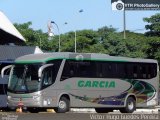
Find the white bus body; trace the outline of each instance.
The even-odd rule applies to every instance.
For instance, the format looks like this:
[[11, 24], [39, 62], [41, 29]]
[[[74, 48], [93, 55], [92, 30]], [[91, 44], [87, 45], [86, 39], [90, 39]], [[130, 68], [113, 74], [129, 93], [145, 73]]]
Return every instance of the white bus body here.
[[95, 108], [96, 111], [101, 113], [104, 112], [108, 112], [118, 108], [122, 112], [132, 113], [136, 108], [145, 107], [143, 108], [153, 107], [158, 104], [159, 76], [159, 69], [158, 64], [156, 60], [121, 57], [110, 56], [105, 54], [83, 53], [67, 53], [48, 53], [31, 55], [27, 55], [16, 59], [15, 63], [12, 68], [9, 79], [8, 88], [8, 103], [9, 107], [14, 108], [18, 107], [20, 105], [32, 112], [37, 112], [41, 109], [50, 108], [54, 108], [56, 112], [65, 112], [69, 111], [69, 108]]

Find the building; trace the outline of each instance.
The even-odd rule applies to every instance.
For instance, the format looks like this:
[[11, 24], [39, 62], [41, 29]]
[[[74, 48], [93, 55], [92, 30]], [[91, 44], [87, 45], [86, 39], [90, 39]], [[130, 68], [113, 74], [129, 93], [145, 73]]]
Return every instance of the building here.
[[4, 13], [0, 11], [0, 45], [8, 45], [12, 43], [12, 44], [19, 45], [24, 45], [26, 40], [25, 39], [14, 26], [10, 21], [4, 14]]

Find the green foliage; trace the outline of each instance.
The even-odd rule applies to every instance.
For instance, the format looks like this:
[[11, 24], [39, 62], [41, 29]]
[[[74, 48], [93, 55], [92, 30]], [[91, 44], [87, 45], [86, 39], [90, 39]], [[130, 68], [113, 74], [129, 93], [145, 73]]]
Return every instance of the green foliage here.
[[[146, 28], [153, 32], [155, 32], [157, 36], [152, 36], [154, 35], [150, 33], [146, 33], [151, 37], [146, 36], [146, 34], [134, 33], [135, 32], [126, 31], [126, 39], [123, 39], [123, 34], [122, 32], [118, 32], [115, 28], [105, 26], [101, 28], [100, 27], [97, 31], [91, 30], [82, 30], [76, 31], [77, 48], [77, 52], [90, 53], [103, 53], [111, 55], [120, 56], [136, 57], [156, 59], [160, 61], [160, 39], [157, 35], [159, 34], [157, 34], [160, 30], [158, 26], [156, 26], [152, 25], [156, 18], [159, 19], [159, 14], [155, 16], [151, 16], [151, 18], [145, 18], [144, 21], [149, 22], [151, 26], [147, 25]], [[56, 35], [52, 37], [48, 38], [48, 34], [43, 32], [42, 30], [33, 30], [31, 27], [32, 23], [30, 22], [26, 22], [28, 23], [20, 24], [15, 24], [15, 26], [21, 33], [25, 38], [27, 40], [26, 44], [30, 46], [39, 46], [43, 51], [52, 52], [58, 52], [58, 48], [59, 40], [60, 37], [61, 48], [61, 52], [74, 52], [75, 50], [75, 31], [72, 31], [64, 34]]]
[[150, 30], [144, 34], [147, 36], [148, 36], [147, 41], [147, 43], [149, 46], [146, 52], [148, 57], [149, 58], [158, 59], [160, 63], [160, 13], [157, 14], [153, 15], [152, 16], [148, 18], [144, 18], [144, 21], [149, 23], [149, 24], [145, 26], [147, 30]]
[[42, 32], [42, 30], [34, 30], [31, 28], [29, 27], [33, 24], [30, 22], [26, 22], [28, 23], [18, 24], [17, 23], [15, 24], [14, 25], [23, 36], [26, 40], [26, 45], [31, 46], [39, 46], [42, 50], [46, 50], [47, 51], [51, 49], [49, 45], [48, 36], [47, 34]]
[[146, 51], [148, 58], [157, 59], [160, 61], [160, 53], [159, 55], [160, 51], [160, 37], [148, 37], [147, 39], [147, 43], [149, 47], [148, 48]]
[[148, 23], [150, 23], [144, 27], [146, 28], [146, 29], [150, 31], [146, 32], [146, 35], [149, 36], [160, 36], [160, 13], [159, 13], [157, 14], [156, 14], [152, 16], [149, 18], [144, 18], [143, 20]]

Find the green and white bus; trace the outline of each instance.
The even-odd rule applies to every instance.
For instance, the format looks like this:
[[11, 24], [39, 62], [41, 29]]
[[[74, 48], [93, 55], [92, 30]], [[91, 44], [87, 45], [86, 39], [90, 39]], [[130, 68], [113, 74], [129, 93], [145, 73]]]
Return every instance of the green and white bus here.
[[29, 55], [23, 56], [16, 59], [14, 64], [11, 69], [8, 86], [8, 106], [12, 108], [17, 108], [20, 104], [23, 108], [27, 108], [31, 112], [37, 112], [43, 109], [54, 108], [55, 112], [62, 113], [69, 111], [71, 107], [72, 108], [95, 108], [95, 111], [99, 113], [105, 113], [113, 111], [115, 109], [119, 110], [123, 113], [130, 113], [134, 112], [138, 108], [148, 108], [156, 106], [158, 103], [159, 77], [159, 72], [158, 61], [150, 59], [145, 59], [122, 57], [110, 56], [105, 54], [87, 53], [73, 53], [63, 52], [61, 53], [48, 53]]

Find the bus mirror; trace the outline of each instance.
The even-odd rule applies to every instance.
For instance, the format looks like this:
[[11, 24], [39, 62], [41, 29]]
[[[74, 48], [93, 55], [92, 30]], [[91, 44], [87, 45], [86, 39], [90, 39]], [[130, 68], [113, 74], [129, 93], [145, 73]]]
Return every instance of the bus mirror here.
[[42, 66], [41, 66], [38, 71], [39, 82], [40, 80], [40, 79], [42, 75], [43, 70], [48, 67], [51, 66], [55, 65], [53, 64], [46, 64]]
[[9, 69], [13, 66], [12, 65], [8, 65], [8, 66], [3, 67], [1, 71], [1, 76], [3, 79], [4, 75], [5, 70]]

